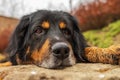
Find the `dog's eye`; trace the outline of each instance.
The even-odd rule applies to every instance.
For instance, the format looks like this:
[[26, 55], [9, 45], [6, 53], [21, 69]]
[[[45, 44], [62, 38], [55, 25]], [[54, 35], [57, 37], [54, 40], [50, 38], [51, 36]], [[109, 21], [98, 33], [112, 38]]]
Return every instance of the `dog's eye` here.
[[35, 33], [40, 34], [44, 32], [45, 31], [41, 28], [37, 28], [35, 31]]
[[68, 29], [64, 29], [62, 30], [65, 35], [69, 36], [70, 35], [70, 31]]

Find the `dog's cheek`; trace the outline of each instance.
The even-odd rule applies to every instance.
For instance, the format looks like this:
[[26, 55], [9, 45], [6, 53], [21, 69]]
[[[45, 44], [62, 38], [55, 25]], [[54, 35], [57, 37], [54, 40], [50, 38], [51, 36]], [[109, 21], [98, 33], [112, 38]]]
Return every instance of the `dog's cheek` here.
[[76, 59], [73, 52], [72, 54], [71, 52], [69, 59], [70, 65], [72, 65], [76, 64]]
[[42, 47], [38, 50], [37, 49], [32, 52], [31, 57], [34, 63], [38, 64], [42, 63], [42, 60], [43, 62], [45, 58], [49, 56], [49, 54], [50, 42], [48, 38], [44, 43]]
[[69, 45], [70, 49], [69, 61], [70, 63], [68, 64], [73, 65], [76, 63], [76, 59], [71, 45]]

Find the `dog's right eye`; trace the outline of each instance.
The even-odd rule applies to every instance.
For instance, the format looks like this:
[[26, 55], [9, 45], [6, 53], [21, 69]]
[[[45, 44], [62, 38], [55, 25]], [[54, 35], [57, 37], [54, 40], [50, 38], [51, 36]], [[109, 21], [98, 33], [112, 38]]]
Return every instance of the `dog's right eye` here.
[[42, 28], [38, 27], [35, 31], [36, 34], [40, 34], [45, 32], [44, 31]]

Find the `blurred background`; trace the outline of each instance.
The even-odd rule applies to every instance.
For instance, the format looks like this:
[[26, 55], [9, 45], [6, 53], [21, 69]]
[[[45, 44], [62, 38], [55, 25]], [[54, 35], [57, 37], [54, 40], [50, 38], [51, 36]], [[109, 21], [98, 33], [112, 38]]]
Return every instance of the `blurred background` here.
[[30, 13], [41, 9], [65, 11], [76, 17], [78, 21], [80, 28], [83, 34], [89, 45], [94, 46], [103, 47], [107, 47], [113, 44], [119, 44], [120, 42], [120, 0], [0, 0], [0, 51], [3, 51], [7, 45], [10, 37], [12, 33], [19, 21], [22, 16]]

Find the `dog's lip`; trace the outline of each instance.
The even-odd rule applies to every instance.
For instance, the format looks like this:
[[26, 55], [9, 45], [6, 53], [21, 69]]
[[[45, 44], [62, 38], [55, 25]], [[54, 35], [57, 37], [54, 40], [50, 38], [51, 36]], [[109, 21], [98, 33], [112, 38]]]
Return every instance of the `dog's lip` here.
[[72, 65], [66, 65], [62, 64], [65, 62], [62, 60], [61, 61], [59, 64], [60, 65], [55, 66], [52, 68], [50, 69], [63, 69], [67, 67], [70, 67]]
[[58, 66], [51, 69], [63, 69], [67, 67], [70, 67], [72, 65], [64, 65], [62, 64]]

